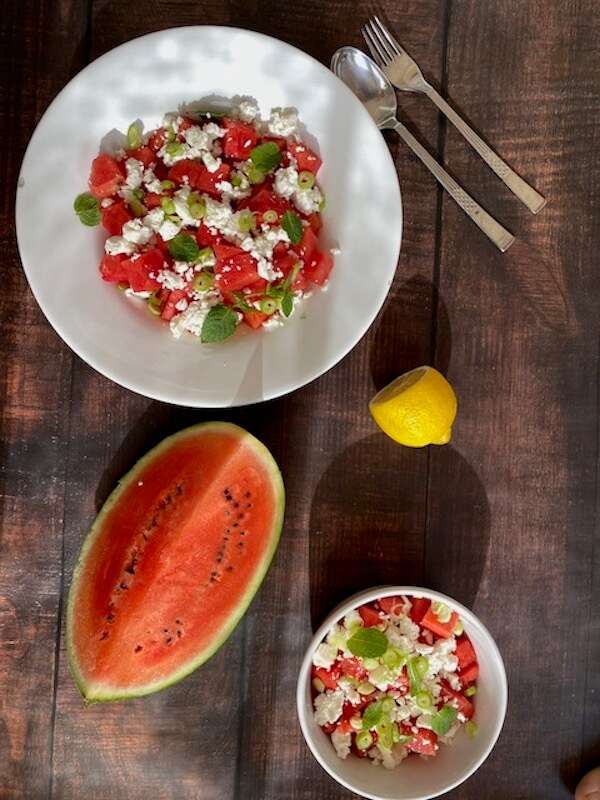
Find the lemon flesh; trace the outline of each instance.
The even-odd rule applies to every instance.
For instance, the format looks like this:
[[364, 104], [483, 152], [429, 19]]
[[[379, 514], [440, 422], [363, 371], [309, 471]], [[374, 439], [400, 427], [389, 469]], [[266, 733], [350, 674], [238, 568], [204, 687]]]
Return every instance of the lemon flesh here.
[[457, 400], [454, 391], [446, 378], [433, 367], [423, 366], [402, 375], [376, 394], [369, 406], [371, 414], [379, 427], [396, 442], [411, 447], [423, 447], [430, 444], [447, 444], [451, 438], [452, 428], [457, 412]]

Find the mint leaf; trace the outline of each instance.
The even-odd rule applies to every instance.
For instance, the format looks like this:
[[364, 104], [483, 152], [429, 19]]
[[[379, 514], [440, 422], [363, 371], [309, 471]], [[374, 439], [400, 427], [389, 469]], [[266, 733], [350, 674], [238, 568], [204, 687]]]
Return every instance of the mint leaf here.
[[303, 234], [303, 227], [299, 216], [293, 211], [288, 210], [283, 215], [281, 225], [288, 235], [292, 244], [297, 244], [301, 241]]
[[363, 730], [370, 730], [380, 724], [383, 716], [383, 705], [382, 701], [376, 701], [368, 706], [365, 711], [362, 718], [362, 726]]
[[183, 233], [178, 233], [169, 243], [169, 252], [175, 260], [190, 262], [196, 261], [199, 257], [200, 251], [196, 241], [191, 235]]
[[222, 341], [230, 337], [235, 331], [238, 324], [238, 318], [235, 312], [230, 308], [221, 304], [211, 308], [204, 321], [201, 332], [201, 341], [204, 343], [213, 343]]
[[377, 658], [383, 655], [386, 651], [388, 647], [388, 639], [381, 631], [373, 627], [368, 628], [361, 628], [347, 641], [347, 646], [353, 655], [363, 658]]
[[378, 726], [383, 717], [383, 704], [380, 699], [366, 708], [363, 717], [363, 731], [367, 731]]
[[281, 302], [281, 310], [283, 314], [286, 318], [290, 316], [293, 310], [293, 296], [290, 292], [285, 293]]
[[76, 213], [83, 224], [87, 226], [94, 226], [98, 225], [101, 219], [100, 205], [98, 200], [89, 193], [81, 193], [75, 200], [73, 206]]
[[439, 712], [432, 717], [431, 723], [431, 727], [437, 735], [442, 736], [446, 735], [457, 718], [458, 712], [455, 708], [449, 705], [445, 705]]
[[277, 166], [278, 166], [281, 160], [281, 151], [275, 142], [267, 142], [257, 146], [250, 152], [249, 159], [256, 168], [265, 174]]

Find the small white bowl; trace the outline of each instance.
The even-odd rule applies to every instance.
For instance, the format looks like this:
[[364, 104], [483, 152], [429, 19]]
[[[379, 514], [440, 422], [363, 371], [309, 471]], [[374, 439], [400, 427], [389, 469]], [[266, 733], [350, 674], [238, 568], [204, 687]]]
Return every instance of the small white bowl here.
[[[314, 635], [304, 657], [299, 676], [297, 691], [297, 707], [302, 732], [311, 751], [319, 763], [335, 780], [348, 789], [371, 800], [429, 800], [453, 789], [475, 772], [487, 758], [498, 738], [505, 718], [508, 693], [506, 673], [501, 655], [490, 633], [471, 611], [446, 595], [419, 587], [403, 586], [387, 586], [367, 590], [353, 596], [333, 610]], [[311, 691], [311, 669], [313, 653], [333, 624], [354, 608], [382, 597], [394, 596], [399, 594], [442, 601], [459, 613], [465, 629], [477, 652], [480, 671], [477, 688], [475, 720], [478, 726], [477, 736], [471, 739], [460, 731], [452, 745], [441, 747], [435, 758], [430, 759], [410, 758], [393, 770], [374, 765], [367, 759], [360, 759], [350, 755], [343, 761], [336, 754], [329, 738], [314, 721]]]

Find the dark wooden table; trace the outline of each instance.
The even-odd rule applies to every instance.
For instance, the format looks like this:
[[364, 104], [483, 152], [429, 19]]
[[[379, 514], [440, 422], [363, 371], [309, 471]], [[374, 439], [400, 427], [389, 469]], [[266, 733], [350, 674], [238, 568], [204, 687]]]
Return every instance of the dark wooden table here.
[[[600, 548], [597, 544], [598, 434], [598, 272], [600, 265], [600, 10], [595, 0], [392, 0], [380, 3], [304, 0], [288, 3], [229, 0], [139, 0], [4, 0], [0, 15], [0, 153], [2, 272], [2, 427], [0, 565], [0, 798], [31, 800], [306, 800], [350, 797], [313, 760], [300, 736], [294, 705], [296, 674], [311, 628], [337, 601], [358, 589], [382, 583], [418, 583], [447, 592], [474, 609], [494, 634], [507, 662], [511, 701], [504, 731], [490, 759], [476, 775], [448, 797], [478, 800], [555, 800], [568, 797], [581, 770], [600, 761]], [[427, 73], [510, 163], [550, 199], [538, 218], [519, 204], [423, 97], [402, 97], [402, 117], [486, 207], [519, 237], [505, 256], [495, 251], [398, 140], [389, 139], [402, 182], [405, 222], [401, 259], [389, 301], [367, 337], [329, 374], [293, 395], [260, 406], [215, 414], [151, 402], [110, 383], [76, 358], [48, 326], [26, 286], [16, 247], [12, 207], [20, 160], [34, 126], [51, 99], [85, 63], [134, 36], [174, 25], [231, 24], [275, 35], [326, 62], [340, 44], [361, 44], [358, 25], [374, 10], [382, 10]], [[267, 443], [282, 466], [289, 498], [283, 539], [270, 574], [241, 626], [215, 658], [188, 680], [164, 693], [135, 703], [84, 708], [68, 673], [64, 649], [64, 600], [81, 538], [113, 483], [146, 449], [172, 430], [216, 416], [242, 423]], [[387, 379], [425, 362], [448, 373], [461, 401], [452, 445], [415, 452], [399, 447], [377, 432], [367, 413], [367, 400]]]

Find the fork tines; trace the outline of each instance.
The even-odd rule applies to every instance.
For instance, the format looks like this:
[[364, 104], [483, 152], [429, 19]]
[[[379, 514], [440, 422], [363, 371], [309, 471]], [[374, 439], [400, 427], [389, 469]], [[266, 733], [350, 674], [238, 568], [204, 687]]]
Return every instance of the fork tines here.
[[373, 56], [375, 61], [382, 67], [386, 66], [395, 56], [404, 54], [404, 52], [398, 41], [391, 35], [385, 26], [375, 14], [362, 28], [362, 33]]

